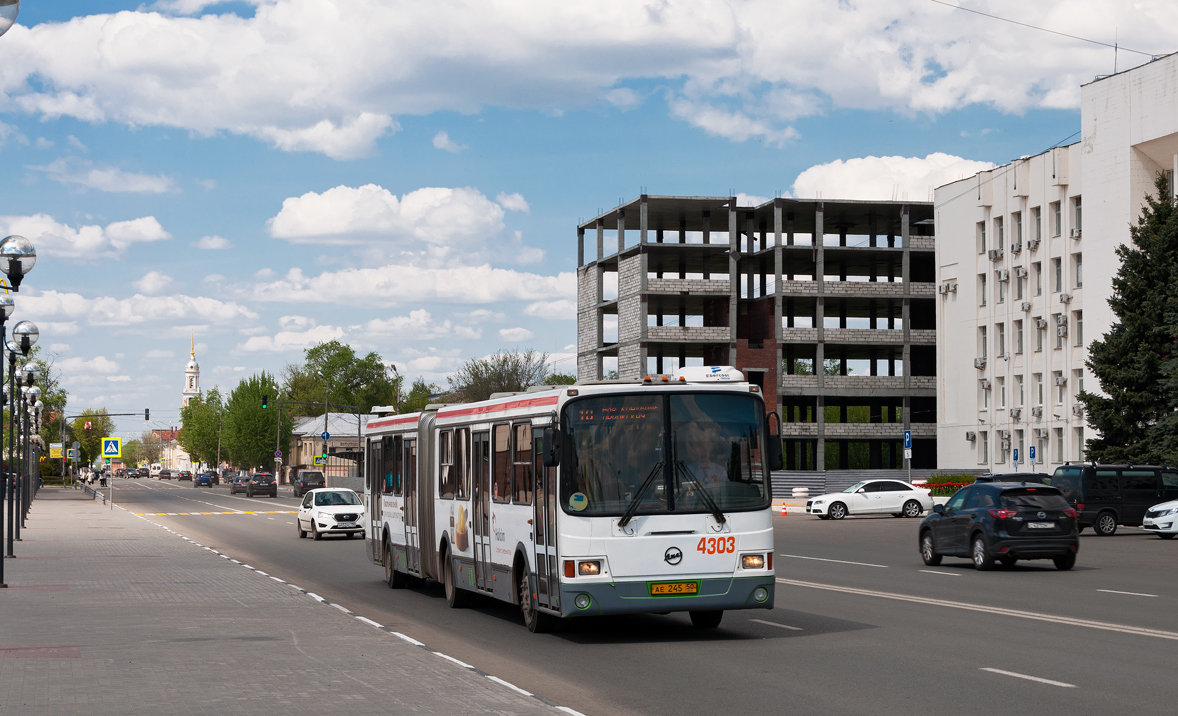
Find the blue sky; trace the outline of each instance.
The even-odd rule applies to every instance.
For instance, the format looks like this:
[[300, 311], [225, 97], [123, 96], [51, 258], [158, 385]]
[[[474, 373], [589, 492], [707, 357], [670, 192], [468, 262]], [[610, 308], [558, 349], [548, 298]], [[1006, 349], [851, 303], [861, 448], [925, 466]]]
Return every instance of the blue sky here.
[[[963, 13], [925, 0], [888, 3], [751, 1], [453, 2], [445, 5], [369, 0], [156, 1], [25, 1], [16, 27], [0, 39], [0, 230], [29, 236], [41, 253], [17, 300], [16, 318], [35, 319], [71, 393], [71, 409], [104, 406], [117, 413], [151, 408], [156, 427], [176, 424], [190, 335], [195, 335], [203, 386], [230, 389], [245, 375], [299, 361], [304, 347], [333, 337], [379, 353], [409, 376], [439, 383], [465, 359], [515, 347], [547, 351], [573, 370], [575, 224], [637, 194], [784, 195], [891, 199], [893, 191], [924, 201], [930, 187], [1019, 156], [1043, 151], [1079, 129], [1078, 85], [1113, 69], [1112, 50]], [[1176, 48], [1173, 3], [988, 1], [970, 7], [1102, 41], [1164, 54]], [[1121, 51], [1119, 68], [1146, 59]], [[119, 427], [132, 436], [145, 426], [130, 420]]]

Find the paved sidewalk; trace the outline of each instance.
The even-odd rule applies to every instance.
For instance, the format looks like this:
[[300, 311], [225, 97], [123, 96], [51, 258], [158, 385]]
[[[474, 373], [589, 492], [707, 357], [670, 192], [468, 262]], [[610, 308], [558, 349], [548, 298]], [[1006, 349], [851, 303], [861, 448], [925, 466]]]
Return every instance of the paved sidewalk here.
[[80, 491], [44, 487], [37, 498], [14, 559], [5, 560], [8, 589], [0, 590], [0, 714], [333, 714], [555, 714], [556, 708], [478, 672], [322, 602], [302, 591], [222, 557], [128, 512], [97, 503]]

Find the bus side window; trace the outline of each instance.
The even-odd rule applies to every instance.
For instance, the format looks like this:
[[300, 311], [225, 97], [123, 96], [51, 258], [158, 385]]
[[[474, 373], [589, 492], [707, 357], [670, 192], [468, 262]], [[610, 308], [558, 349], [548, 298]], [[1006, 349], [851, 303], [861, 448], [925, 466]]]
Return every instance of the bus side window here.
[[382, 442], [382, 449], [379, 455], [380, 459], [380, 463], [378, 467], [379, 473], [382, 477], [382, 484], [381, 491], [385, 494], [392, 494], [394, 486], [394, 474], [393, 457], [395, 453], [393, 446], [394, 437], [385, 437]]
[[519, 504], [531, 504], [533, 487], [531, 476], [533, 448], [532, 441], [532, 427], [530, 423], [519, 423], [514, 426], [514, 478], [513, 493], [514, 501]]
[[391, 472], [393, 494], [399, 497], [402, 493], [403, 479], [402, 469], [403, 465], [403, 437], [397, 436], [393, 441]]
[[454, 446], [454, 467], [455, 497], [459, 499], [470, 499], [470, 467], [469, 454], [470, 444], [468, 428], [460, 428], [455, 431]]
[[457, 475], [454, 464], [453, 431], [442, 431], [439, 436], [439, 470], [438, 477], [439, 497], [443, 499], [453, 499], [455, 492], [455, 483]]
[[505, 424], [494, 425], [493, 432], [493, 498], [495, 502], [509, 502], [511, 497], [511, 461], [510, 444], [511, 430], [509, 425]]

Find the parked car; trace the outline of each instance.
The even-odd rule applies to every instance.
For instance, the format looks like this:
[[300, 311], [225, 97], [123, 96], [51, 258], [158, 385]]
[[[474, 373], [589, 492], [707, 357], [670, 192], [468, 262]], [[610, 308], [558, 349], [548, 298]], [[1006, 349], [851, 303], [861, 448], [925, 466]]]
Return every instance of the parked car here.
[[975, 483], [998, 482], [1008, 482], [1017, 483], [1024, 482], [1051, 485], [1051, 476], [1045, 473], [1019, 473], [988, 473], [976, 476]]
[[305, 538], [309, 531], [316, 541], [328, 534], [344, 534], [349, 538], [362, 536], [364, 532], [363, 520], [364, 510], [362, 502], [354, 491], [342, 488], [329, 488], [327, 489], [315, 489], [305, 494], [296, 517], [296, 527], [299, 538]]
[[1079, 513], [1079, 530], [1091, 526], [1097, 535], [1106, 536], [1114, 534], [1118, 525], [1142, 526], [1148, 509], [1160, 503], [1178, 500], [1178, 469], [1144, 465], [1109, 465], [1087, 464], [1083, 465], [1065, 465], [1057, 468], [1051, 479], [1051, 485], [1060, 489], [1066, 499]]
[[247, 493], [250, 480], [250, 476], [242, 474], [238, 474], [234, 476], [229, 484], [230, 488], [230, 495], [239, 493], [237, 492]]
[[841, 492], [825, 494], [806, 502], [806, 512], [824, 519], [840, 520], [849, 515], [876, 514], [891, 514], [895, 516], [917, 517], [934, 506], [929, 489], [916, 487], [897, 480], [868, 480], [855, 483]]
[[1079, 546], [1076, 510], [1070, 506], [1059, 489], [1051, 486], [1008, 483], [976, 483], [958, 490], [945, 505], [937, 505], [921, 523], [918, 532], [918, 545], [924, 564], [931, 566], [940, 565], [943, 555], [971, 559], [978, 570], [990, 570], [996, 560], [1010, 567], [1020, 560], [1051, 558], [1057, 569], [1068, 570], [1074, 566]]
[[246, 493], [247, 497], [253, 497], [257, 494], [269, 494], [272, 498], [277, 498], [277, 484], [273, 475], [268, 473], [254, 473], [249, 478], [246, 488]]
[[318, 470], [307, 470], [299, 469], [292, 482], [295, 497], [301, 497], [312, 489], [325, 488], [326, 484], [322, 471]]
[[1144, 529], [1155, 534], [1164, 539], [1173, 539], [1178, 533], [1178, 499], [1151, 506], [1146, 512], [1142, 525]]
[[193, 479], [193, 487], [207, 487], [211, 489], [213, 485], [213, 475], [209, 473], [197, 473]]

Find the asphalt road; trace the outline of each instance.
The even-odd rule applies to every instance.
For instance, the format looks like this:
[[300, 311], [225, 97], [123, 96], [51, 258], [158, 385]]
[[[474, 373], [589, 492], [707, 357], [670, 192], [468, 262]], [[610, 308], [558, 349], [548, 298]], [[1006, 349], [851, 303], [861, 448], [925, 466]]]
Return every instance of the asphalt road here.
[[[1108, 539], [1084, 533], [1076, 569], [1060, 573], [1046, 560], [981, 574], [964, 559], [946, 558], [940, 567], [925, 568], [916, 550], [916, 520], [877, 516], [825, 522], [806, 516], [775, 517], [778, 589], [773, 611], [728, 612], [718, 631], [694, 631], [685, 614], [630, 616], [568, 622], [556, 635], [529, 634], [515, 608], [484, 599], [466, 611], [447, 609], [440, 585], [393, 591], [384, 585], [361, 540], [298, 540], [293, 513], [150, 516], [176, 531], [316, 593], [479, 668], [585, 714], [850, 713], [876, 714], [1009, 712], [1044, 714], [1106, 713], [1140, 709], [1169, 714], [1178, 694], [1170, 666], [1178, 655], [1178, 572], [1173, 567], [1178, 545], [1129, 528]], [[224, 486], [210, 490], [155, 480], [117, 480], [115, 502], [136, 513], [295, 510], [297, 502], [287, 492], [277, 499], [230, 496]]]

